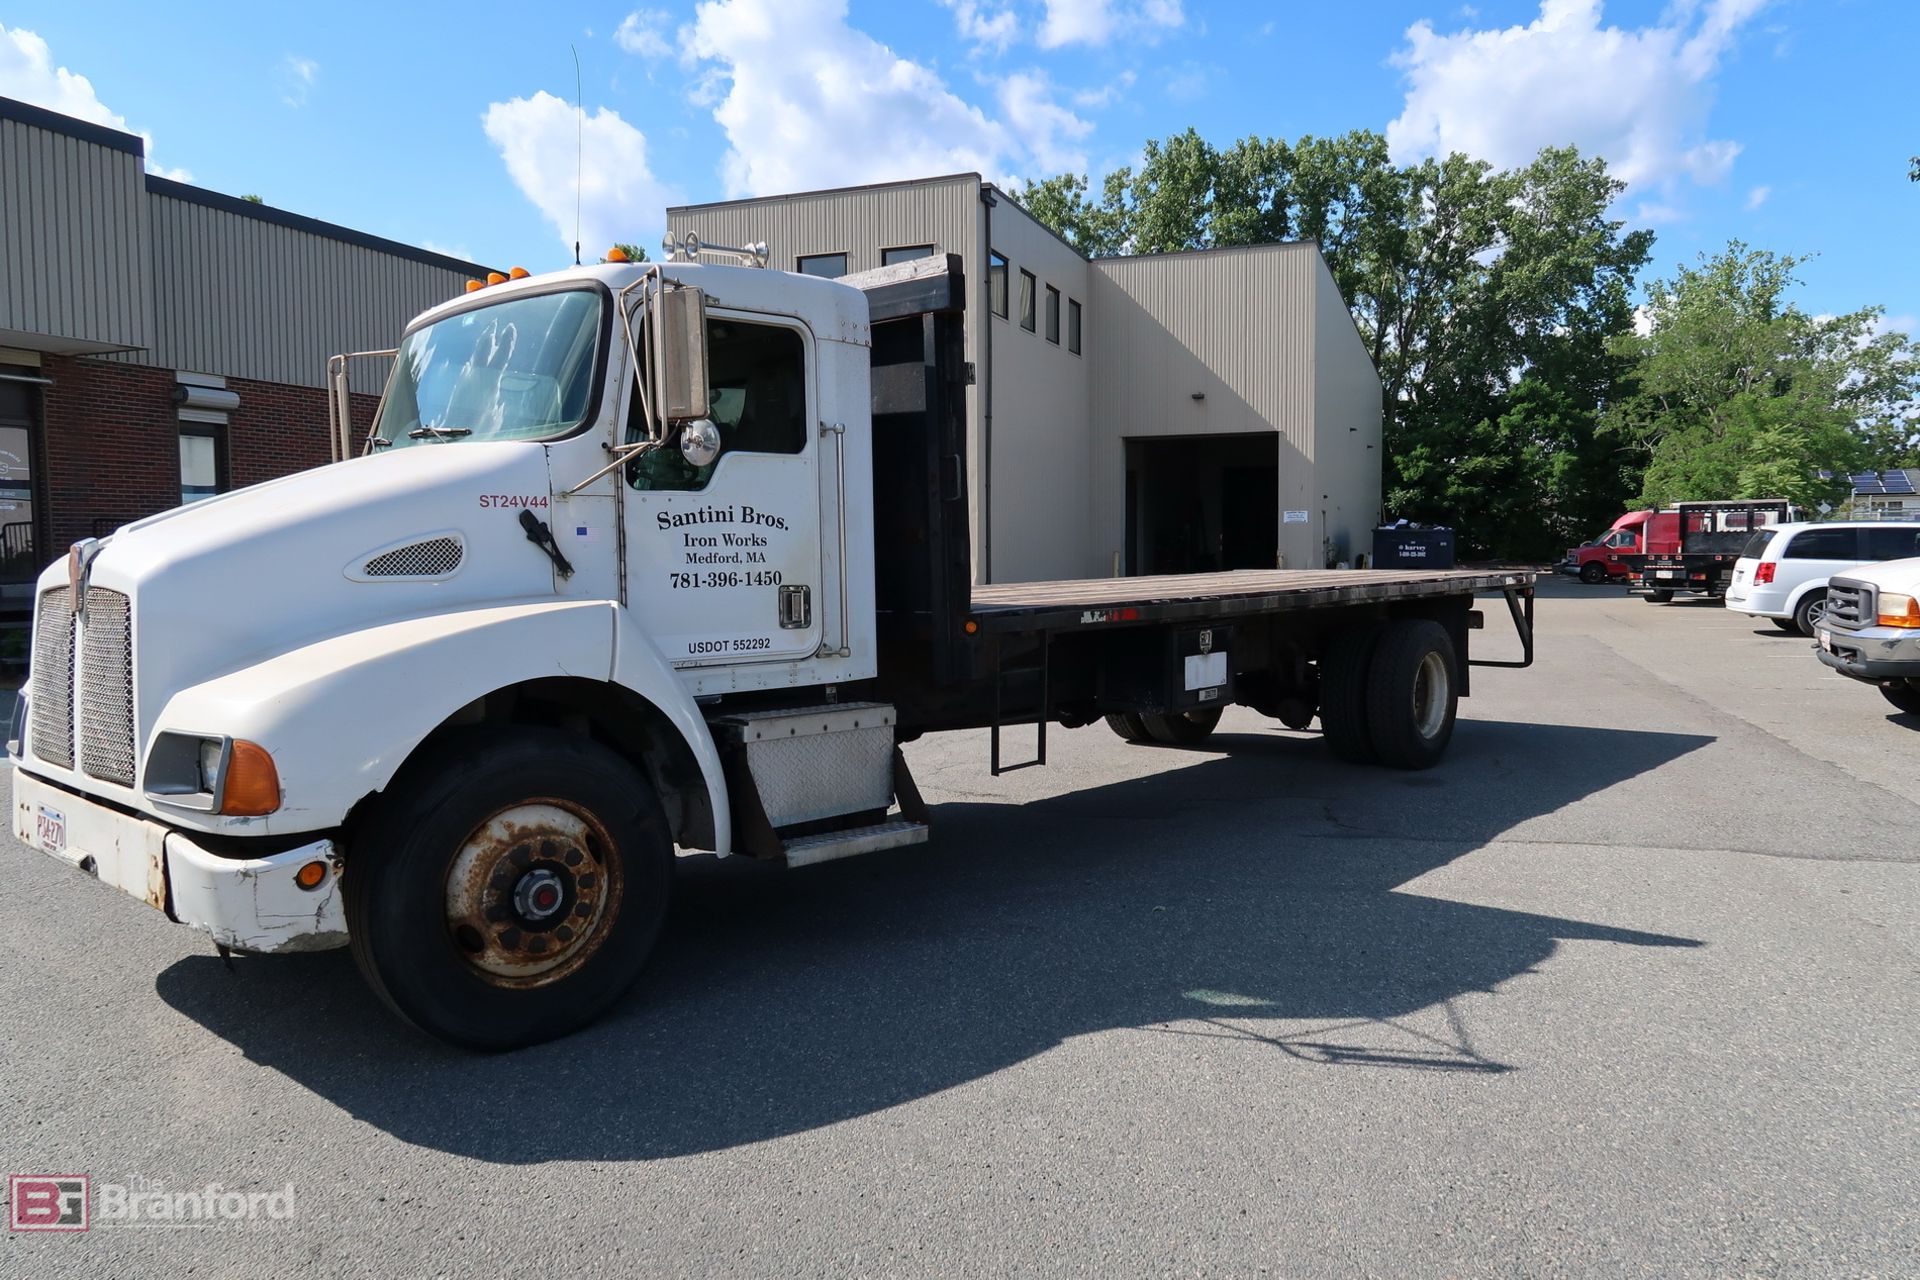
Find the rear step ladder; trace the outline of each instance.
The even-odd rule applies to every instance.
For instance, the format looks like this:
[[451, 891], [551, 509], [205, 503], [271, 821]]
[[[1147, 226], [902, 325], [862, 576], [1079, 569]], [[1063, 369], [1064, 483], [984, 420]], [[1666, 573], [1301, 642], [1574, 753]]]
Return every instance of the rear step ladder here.
[[927, 810], [894, 738], [895, 710], [885, 703], [832, 703], [813, 706], [736, 713], [718, 717], [711, 723], [729, 783], [737, 848], [751, 856], [795, 867], [925, 842], [930, 831]]

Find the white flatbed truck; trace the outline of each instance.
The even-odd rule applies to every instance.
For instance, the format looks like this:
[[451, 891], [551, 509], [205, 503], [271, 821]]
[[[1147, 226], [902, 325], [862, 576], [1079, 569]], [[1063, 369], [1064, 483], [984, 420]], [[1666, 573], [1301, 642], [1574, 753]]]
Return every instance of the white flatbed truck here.
[[[403, 1019], [455, 1045], [499, 1050], [554, 1037], [589, 1023], [633, 981], [653, 948], [668, 904], [676, 849], [802, 864], [924, 841], [930, 821], [898, 745], [930, 731], [989, 727], [993, 772], [1045, 762], [1047, 726], [1100, 720], [1136, 742], [1179, 744], [1204, 739], [1229, 701], [1303, 728], [1317, 715], [1333, 752], [1350, 761], [1425, 768], [1445, 752], [1471, 665], [1526, 666], [1532, 659], [1533, 576], [1525, 573], [1272, 571], [973, 587], [969, 561], [960, 260], [932, 257], [840, 282], [710, 261], [588, 266], [489, 286], [426, 312], [407, 328], [363, 455], [164, 513], [78, 545], [38, 580], [31, 669], [14, 752], [15, 835], [212, 937], [224, 955], [350, 947], [373, 988]], [[1501, 664], [1469, 660], [1476, 592], [1503, 596], [1524, 656]], [[1017, 724], [1024, 759], [1002, 760], [1002, 729]]]

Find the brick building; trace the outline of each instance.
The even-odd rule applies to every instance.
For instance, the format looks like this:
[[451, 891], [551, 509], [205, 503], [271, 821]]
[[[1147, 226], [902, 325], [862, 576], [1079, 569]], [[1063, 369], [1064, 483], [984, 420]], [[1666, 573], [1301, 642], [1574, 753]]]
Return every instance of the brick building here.
[[[25, 621], [37, 572], [73, 542], [169, 507], [329, 461], [326, 361], [331, 354], [391, 347], [409, 317], [457, 293], [485, 267], [145, 173], [142, 139], [0, 97], [0, 663], [23, 656]], [[376, 402], [386, 362], [357, 363], [353, 381], [354, 421], [364, 433]]]

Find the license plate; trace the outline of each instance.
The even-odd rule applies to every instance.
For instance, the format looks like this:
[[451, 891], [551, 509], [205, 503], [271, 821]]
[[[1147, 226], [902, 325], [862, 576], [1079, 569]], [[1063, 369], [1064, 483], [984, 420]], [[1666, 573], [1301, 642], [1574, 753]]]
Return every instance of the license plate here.
[[1675, 579], [1682, 576], [1681, 571], [1667, 570], [1661, 570], [1656, 573], [1657, 577], [1664, 579]]
[[1829, 653], [1835, 652], [1832, 639], [1830, 635], [1824, 632], [1819, 634], [1819, 642], [1822, 649]]
[[62, 812], [43, 805], [37, 808], [36, 838], [41, 849], [50, 854], [61, 854], [66, 846], [66, 819]]

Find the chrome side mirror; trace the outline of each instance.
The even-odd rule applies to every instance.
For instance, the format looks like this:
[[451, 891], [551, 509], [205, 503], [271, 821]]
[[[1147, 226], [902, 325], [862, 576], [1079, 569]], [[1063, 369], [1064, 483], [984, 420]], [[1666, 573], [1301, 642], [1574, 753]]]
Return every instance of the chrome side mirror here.
[[658, 373], [660, 388], [658, 411], [661, 418], [668, 421], [706, 418], [710, 414], [704, 302], [703, 292], [697, 288], [677, 287], [664, 289], [657, 297]]
[[721, 432], [714, 422], [705, 417], [682, 424], [680, 431], [679, 445], [683, 457], [689, 465], [698, 468], [710, 465], [719, 456], [722, 446]]

